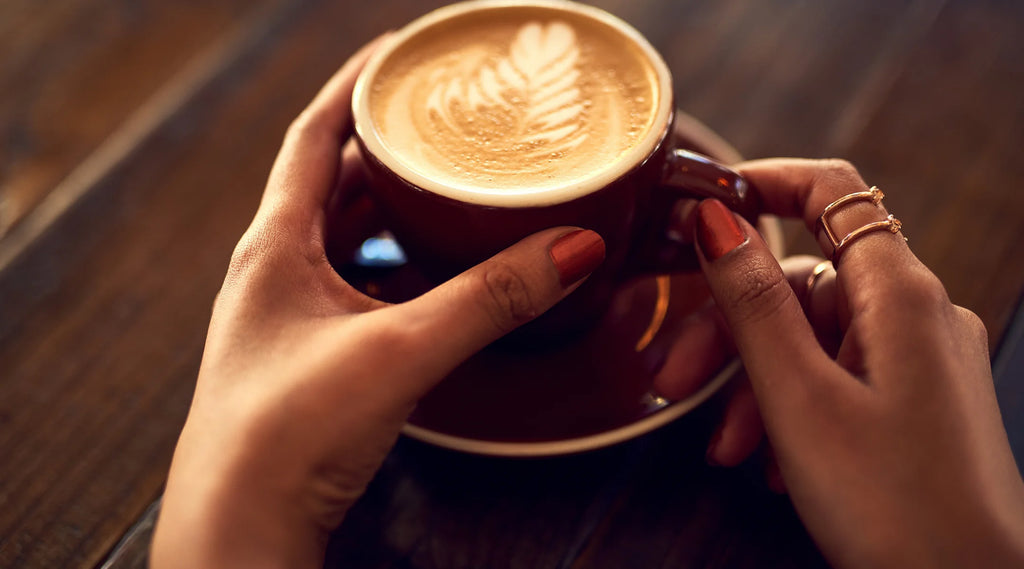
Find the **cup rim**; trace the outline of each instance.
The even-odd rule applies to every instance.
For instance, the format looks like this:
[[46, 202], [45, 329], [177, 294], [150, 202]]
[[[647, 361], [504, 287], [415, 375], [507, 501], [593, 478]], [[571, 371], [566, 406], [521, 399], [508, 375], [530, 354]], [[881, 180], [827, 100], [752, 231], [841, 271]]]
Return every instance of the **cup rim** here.
[[[615, 182], [644, 162], [658, 148], [669, 125], [673, 109], [672, 81], [667, 65], [657, 51], [640, 32], [621, 19], [601, 9], [567, 0], [469, 0], [436, 9], [414, 20], [397, 31], [373, 54], [356, 81], [352, 99], [352, 108], [356, 134], [368, 152], [399, 177], [416, 187], [457, 201], [491, 207], [542, 207], [571, 201], [592, 193]], [[560, 187], [514, 191], [487, 192], [467, 184], [446, 184], [408, 166], [396, 158], [370, 120], [368, 85], [391, 54], [409, 38], [442, 21], [466, 13], [511, 7], [535, 7], [565, 10], [607, 25], [635, 44], [647, 57], [656, 76], [659, 87], [659, 101], [649, 130], [639, 142], [610, 164], [582, 178]], [[524, 195], [534, 195], [533, 199], [524, 205]]]

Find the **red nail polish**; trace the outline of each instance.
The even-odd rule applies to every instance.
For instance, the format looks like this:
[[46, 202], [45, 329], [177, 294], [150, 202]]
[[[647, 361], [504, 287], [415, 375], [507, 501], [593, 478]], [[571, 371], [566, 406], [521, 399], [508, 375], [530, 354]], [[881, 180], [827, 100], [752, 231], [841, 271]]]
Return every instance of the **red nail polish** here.
[[702, 202], [697, 208], [696, 225], [696, 240], [707, 261], [713, 261], [725, 255], [747, 241], [747, 236], [737, 220], [735, 214], [719, 201], [711, 198]]
[[553, 242], [549, 250], [549, 255], [559, 275], [562, 286], [567, 287], [575, 283], [588, 275], [600, 265], [605, 256], [605, 245], [602, 238], [595, 232], [587, 230], [576, 230], [560, 237]]

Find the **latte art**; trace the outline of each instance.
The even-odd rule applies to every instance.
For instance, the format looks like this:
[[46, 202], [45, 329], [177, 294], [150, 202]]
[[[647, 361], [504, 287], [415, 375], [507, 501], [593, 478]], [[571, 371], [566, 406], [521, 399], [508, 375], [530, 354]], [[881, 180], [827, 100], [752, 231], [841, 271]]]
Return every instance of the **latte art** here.
[[420, 174], [444, 184], [483, 191], [532, 192], [569, 185], [610, 166], [650, 131], [658, 101], [657, 81], [644, 55], [614, 30], [564, 12], [546, 17], [545, 10], [510, 10], [481, 17], [446, 22], [442, 28], [425, 30], [398, 48], [382, 63], [371, 88], [370, 113], [384, 144], [402, 161]]
[[426, 102], [426, 110], [431, 124], [429, 132], [420, 135], [436, 135], [435, 147], [443, 154], [456, 149], [456, 154], [446, 157], [456, 163], [460, 157], [457, 151], [467, 141], [472, 141], [481, 156], [477, 166], [481, 171], [497, 173], [521, 171], [524, 159], [535, 169], [546, 159], [563, 156], [580, 145], [588, 135], [586, 108], [588, 104], [579, 87], [580, 72], [577, 68], [580, 52], [573, 29], [561, 21], [544, 26], [531, 22], [521, 28], [510, 45], [508, 55], [491, 62], [474, 60], [468, 65], [436, 73], [437, 82]]

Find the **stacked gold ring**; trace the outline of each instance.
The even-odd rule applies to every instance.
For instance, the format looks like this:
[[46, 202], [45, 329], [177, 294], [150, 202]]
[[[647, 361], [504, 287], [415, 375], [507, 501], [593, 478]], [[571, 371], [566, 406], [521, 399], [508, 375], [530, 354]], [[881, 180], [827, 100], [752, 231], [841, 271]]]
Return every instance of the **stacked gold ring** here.
[[884, 193], [876, 186], [872, 186], [868, 191], [858, 192], [843, 196], [829, 204], [818, 218], [817, 226], [819, 230], [824, 230], [826, 236], [833, 249], [830, 257], [833, 265], [838, 265], [838, 261], [842, 253], [851, 242], [871, 232], [879, 230], [886, 230], [894, 234], [900, 233], [903, 224], [890, 213], [885, 220], [866, 224], [850, 232], [840, 240], [828, 222], [828, 217], [839, 208], [857, 201], [871, 201], [873, 205], [878, 206], [884, 197]]

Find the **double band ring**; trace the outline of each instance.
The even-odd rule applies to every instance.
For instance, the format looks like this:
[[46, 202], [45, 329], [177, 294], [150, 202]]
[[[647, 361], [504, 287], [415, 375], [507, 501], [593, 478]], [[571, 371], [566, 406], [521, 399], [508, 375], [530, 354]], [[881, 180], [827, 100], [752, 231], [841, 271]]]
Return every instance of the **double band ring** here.
[[830, 215], [840, 208], [854, 202], [861, 201], [870, 201], [873, 205], [878, 206], [884, 197], [884, 193], [874, 185], [867, 191], [853, 193], [841, 197], [827, 206], [819, 217], [817, 224], [819, 230], [823, 230], [833, 250], [830, 257], [833, 264], [837, 266], [841, 254], [851, 242], [873, 231], [886, 230], [894, 234], [900, 233], [903, 224], [890, 213], [885, 220], [866, 224], [846, 234], [843, 238], [839, 239], [828, 221]]

